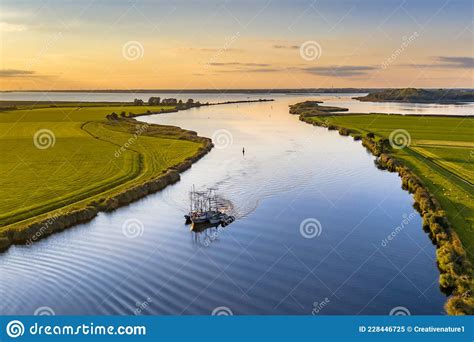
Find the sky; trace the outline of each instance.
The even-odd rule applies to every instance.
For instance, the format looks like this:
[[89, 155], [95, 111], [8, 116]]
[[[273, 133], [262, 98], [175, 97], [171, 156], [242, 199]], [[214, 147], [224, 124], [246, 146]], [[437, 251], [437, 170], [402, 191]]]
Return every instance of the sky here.
[[371, 87], [454, 87], [473, 88], [474, 48], [473, 34], [474, 2], [462, 0], [421, 1], [413, 0], [343, 0], [339, 1], [319, 0], [190, 1], [58, 0], [0, 0], [0, 90], [125, 89], [209, 89]]

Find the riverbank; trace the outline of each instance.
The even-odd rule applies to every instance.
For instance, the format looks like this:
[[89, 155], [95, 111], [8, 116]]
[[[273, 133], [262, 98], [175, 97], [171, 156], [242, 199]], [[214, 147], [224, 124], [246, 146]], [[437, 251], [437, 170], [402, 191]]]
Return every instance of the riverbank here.
[[[437, 262], [441, 275], [439, 280], [441, 288], [450, 296], [445, 306], [447, 313], [457, 315], [474, 313], [474, 300], [472, 296], [474, 289], [472, 261], [465, 251], [472, 251], [472, 207], [469, 207], [469, 198], [472, 198], [472, 175], [466, 167], [469, 161], [464, 164], [455, 161], [455, 157], [462, 155], [468, 160], [471, 146], [472, 120], [468, 118], [431, 117], [421, 123], [422, 117], [379, 114], [330, 114], [338, 111], [334, 107], [326, 108], [315, 101], [307, 101], [290, 106], [290, 113], [299, 115], [301, 120], [310, 124], [327, 128], [331, 130], [338, 130], [341, 135], [351, 136], [356, 140], [361, 140], [363, 145], [376, 157], [376, 166], [382, 169], [398, 173], [402, 180], [402, 187], [414, 195], [415, 205], [423, 220], [423, 227], [429, 234], [433, 242], [437, 247]], [[458, 127], [461, 120], [471, 120], [458, 130], [455, 139], [448, 127]], [[391, 133], [397, 130], [401, 135], [395, 138]], [[395, 145], [407, 141], [405, 146]]]
[[[4, 251], [13, 244], [30, 244], [53, 233], [92, 219], [101, 211], [110, 211], [158, 191], [180, 179], [179, 173], [184, 171], [210, 151], [213, 145], [211, 139], [200, 137], [194, 132], [175, 127], [141, 123], [130, 117], [107, 114], [108, 119], [104, 119], [105, 113], [116, 112], [124, 107], [45, 107], [40, 105], [37, 109], [5, 110], [0, 117], [0, 125], [5, 133], [0, 149], [2, 184], [0, 190], [3, 199], [0, 217], [0, 251]], [[145, 107], [151, 110], [162, 110], [162, 107]], [[137, 111], [137, 107], [130, 106], [126, 109]]]

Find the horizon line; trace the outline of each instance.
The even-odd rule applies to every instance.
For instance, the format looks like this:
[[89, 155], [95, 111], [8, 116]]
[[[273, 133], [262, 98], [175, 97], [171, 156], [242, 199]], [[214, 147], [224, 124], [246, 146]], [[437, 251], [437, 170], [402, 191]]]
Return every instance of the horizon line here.
[[19, 92], [79, 92], [102, 93], [110, 92], [125, 93], [137, 93], [142, 92], [147, 93], [152, 92], [175, 93], [192, 93], [196, 92], [211, 93], [250, 93], [254, 92], [269, 93], [303, 92], [315, 92], [316, 90], [319, 92], [356, 90], [361, 91], [400, 89], [406, 89], [410, 88], [415, 89], [444, 89], [448, 90], [452, 89], [461, 90], [474, 90], [474, 88], [458, 87], [359, 87], [324, 87], [322, 88], [316, 87], [314, 88], [232, 88], [228, 89], [224, 88], [219, 88], [215, 89], [209, 88], [198, 88], [176, 89], [170, 88], [166, 89], [154, 88], [115, 89], [34, 89], [20, 89], [0, 90], [0, 93]]

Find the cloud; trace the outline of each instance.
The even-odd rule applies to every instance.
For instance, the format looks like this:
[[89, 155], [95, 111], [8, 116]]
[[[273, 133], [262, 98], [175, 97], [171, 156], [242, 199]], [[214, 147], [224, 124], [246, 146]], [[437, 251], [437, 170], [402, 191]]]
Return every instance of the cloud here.
[[250, 67], [266, 67], [270, 66], [270, 64], [264, 63], [249, 63], [231, 62], [211, 62], [213, 63], [209, 63], [209, 65], [214, 66], [231, 66]]
[[312, 74], [316, 75], [327, 76], [346, 77], [359, 76], [367, 74], [371, 71], [376, 70], [376, 68], [371, 66], [353, 66], [347, 65], [349, 66], [339, 66], [317, 67], [310, 67], [300, 68], [301, 71]]
[[216, 71], [220, 73], [235, 73], [239, 72], [256, 73], [265, 73], [288, 72], [297, 72], [323, 76], [346, 77], [359, 76], [367, 74], [372, 71], [378, 69], [372, 66], [340, 66], [310, 67], [283, 67], [277, 66], [267, 63], [253, 63], [225, 62], [219, 63], [209, 63], [209, 65], [217, 67], [226, 67]]
[[240, 69], [236, 69], [220, 70], [217, 72], [221, 73], [236, 73], [236, 72], [240, 73], [244, 72], [249, 73], [266, 73], [279, 72], [283, 71], [282, 69], [274, 68], [241, 68]]
[[20, 32], [28, 30], [26, 25], [18, 24], [12, 24], [5, 22], [0, 22], [0, 32]]
[[472, 57], [464, 57], [442, 56], [438, 56], [437, 59], [439, 61], [443, 64], [441, 64], [436, 65], [439, 67], [452, 68], [474, 68], [474, 58]]
[[[244, 63], [238, 62], [213, 62], [208, 65], [215, 67], [219, 67], [217, 72], [222, 73], [240, 73], [244, 72], [249, 73], [265, 73], [278, 72], [283, 70], [278, 68], [277, 68], [268, 63], [258, 63], [248, 62]], [[222, 70], [221, 67], [225, 67]]]
[[186, 53], [190, 51], [198, 53], [219, 53], [226, 52], [239, 53], [244, 51], [243, 49], [233, 48], [228, 47], [214, 48], [205, 48], [185, 47], [181, 47], [177, 48], [177, 51]]
[[470, 69], [474, 68], [474, 58], [470, 57], [465, 57], [443, 56], [438, 56], [433, 58], [435, 62], [433, 63], [404, 64], [397, 65], [401, 67], [430, 68], [451, 69]]
[[0, 69], [0, 77], [18, 77], [33, 76], [36, 74], [34, 73], [36, 72], [27, 70], [11, 69]]
[[299, 49], [299, 46], [297, 45], [282, 45], [279, 44], [271, 46], [276, 49]]

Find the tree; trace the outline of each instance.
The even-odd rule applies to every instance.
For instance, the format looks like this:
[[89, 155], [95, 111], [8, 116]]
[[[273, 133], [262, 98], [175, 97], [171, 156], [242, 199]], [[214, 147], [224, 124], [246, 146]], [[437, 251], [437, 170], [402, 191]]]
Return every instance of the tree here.
[[113, 112], [112, 114], [106, 116], [107, 119], [110, 120], [117, 120], [119, 119], [119, 115], [118, 117], [117, 113]]
[[140, 106], [144, 105], [144, 101], [141, 99], [134, 99], [134, 105]]
[[177, 99], [173, 98], [166, 98], [168, 99], [163, 99], [162, 104], [167, 105], [176, 105], [177, 103]]
[[161, 98], [159, 97], [150, 97], [148, 101], [148, 104], [151, 105], [159, 105], [161, 100]]

